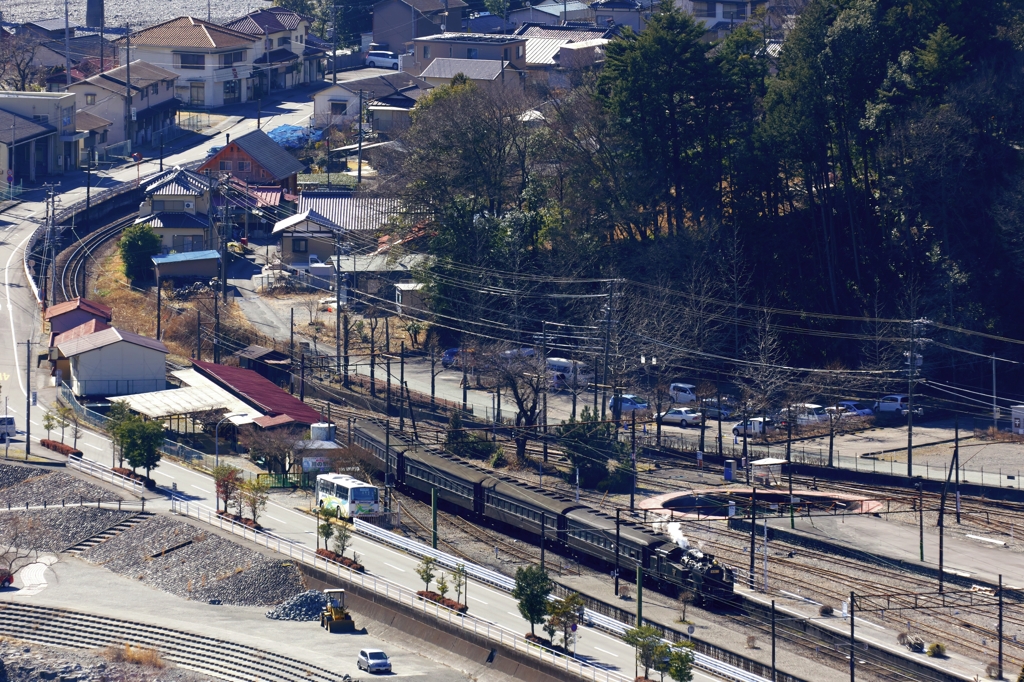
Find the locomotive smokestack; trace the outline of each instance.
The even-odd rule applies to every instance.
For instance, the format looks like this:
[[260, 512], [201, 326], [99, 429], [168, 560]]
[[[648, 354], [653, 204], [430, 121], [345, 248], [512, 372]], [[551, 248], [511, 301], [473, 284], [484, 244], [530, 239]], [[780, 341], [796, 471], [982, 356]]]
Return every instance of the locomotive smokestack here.
[[86, 25], [90, 27], [98, 27], [104, 25], [104, 0], [87, 0], [86, 17]]

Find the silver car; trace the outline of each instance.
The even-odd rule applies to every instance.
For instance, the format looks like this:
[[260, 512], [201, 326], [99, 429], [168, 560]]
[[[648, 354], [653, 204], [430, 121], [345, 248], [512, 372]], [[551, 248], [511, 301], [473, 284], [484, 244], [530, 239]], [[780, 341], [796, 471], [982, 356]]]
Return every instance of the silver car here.
[[692, 426], [701, 424], [702, 416], [700, 412], [692, 408], [673, 408], [660, 414], [661, 423], [669, 425], [676, 425], [682, 427]]
[[392, 665], [386, 653], [378, 649], [365, 649], [360, 651], [357, 660], [357, 667], [361, 670], [365, 670], [371, 673], [388, 673], [392, 672]]

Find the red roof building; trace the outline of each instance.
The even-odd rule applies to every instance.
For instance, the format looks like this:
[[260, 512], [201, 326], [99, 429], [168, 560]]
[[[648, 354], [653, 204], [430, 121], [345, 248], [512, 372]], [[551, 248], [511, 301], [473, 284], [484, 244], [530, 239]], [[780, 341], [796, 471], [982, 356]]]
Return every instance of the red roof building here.
[[246, 369], [193, 360], [193, 365], [196, 371], [270, 417], [287, 416], [296, 423], [309, 425], [323, 421], [319, 413], [256, 372]]
[[105, 305], [82, 298], [76, 298], [69, 301], [51, 306], [45, 312], [45, 319], [50, 325], [50, 333], [59, 334], [70, 330], [94, 319], [109, 323], [112, 319], [112, 309]]

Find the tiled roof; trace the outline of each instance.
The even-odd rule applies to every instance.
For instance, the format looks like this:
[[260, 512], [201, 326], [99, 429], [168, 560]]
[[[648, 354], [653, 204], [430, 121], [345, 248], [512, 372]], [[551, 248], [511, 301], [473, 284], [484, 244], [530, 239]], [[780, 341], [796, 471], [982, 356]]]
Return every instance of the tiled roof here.
[[[160, 47], [219, 48], [224, 47], [251, 47], [255, 39], [250, 35], [192, 17], [181, 17], [143, 29], [130, 35], [132, 43], [139, 46]], [[121, 39], [116, 42], [122, 46], [125, 40]]]
[[251, 370], [221, 365], [194, 360], [193, 365], [197, 371], [238, 396], [269, 416], [287, 415], [299, 423], [308, 424], [321, 422], [319, 413], [257, 373]]
[[[70, 45], [70, 55], [73, 62], [89, 57], [99, 57], [102, 44], [105, 58], [111, 62], [116, 61], [117, 50], [113, 45], [112, 41], [100, 37], [99, 34], [72, 36], [69, 41]], [[51, 40], [42, 44], [46, 47], [63, 56], [65, 52], [65, 44], [63, 40]]]
[[269, 7], [263, 11], [275, 14], [279, 22], [285, 26], [289, 30], [296, 30], [302, 21], [312, 24], [314, 21], [312, 17], [298, 13], [282, 7]]
[[160, 212], [144, 217], [140, 217], [136, 219], [135, 224], [147, 224], [154, 228], [181, 228], [206, 229], [209, 225], [209, 220], [207, 216], [202, 214], [192, 214], [184, 212]]
[[345, 229], [366, 231], [379, 229], [400, 212], [400, 202], [395, 198], [348, 192], [336, 192], [306, 191], [299, 196], [298, 209], [300, 213], [309, 210], [314, 211], [333, 224]]
[[288, 29], [278, 20], [274, 14], [262, 11], [257, 11], [227, 23], [224, 25], [228, 28], [252, 35], [261, 36], [288, 31]]
[[562, 38], [531, 38], [527, 40], [525, 54], [525, 60], [528, 65], [553, 65], [557, 63], [554, 57], [559, 51], [562, 46], [572, 43], [572, 39]]
[[[274, 181], [281, 181], [304, 170], [305, 166], [275, 142], [262, 130], [258, 129], [231, 140], [231, 144], [236, 144], [273, 177]], [[222, 150], [204, 165], [213, 168], [213, 163], [220, 163], [218, 158], [224, 151]]]
[[56, 336], [51, 343], [51, 347], [56, 346], [62, 343], [107, 329], [111, 326], [101, 320], [93, 319], [87, 322], [62, 333]]
[[519, 41], [523, 38], [516, 35], [484, 34], [476, 33], [447, 32], [418, 38], [414, 40], [429, 40], [435, 42], [462, 43], [497, 44], [506, 44]]
[[203, 195], [208, 191], [210, 184], [210, 177], [180, 167], [176, 167], [165, 171], [149, 181], [143, 190], [145, 195], [161, 194], [195, 196]]
[[[15, 142], [21, 142], [56, 132], [55, 128], [48, 124], [38, 123], [13, 113], [0, 109], [0, 144], [11, 144], [13, 136]], [[0, 95], [0, 107], [4, 104]]]
[[[435, 58], [420, 75], [421, 78], [437, 78], [450, 80], [460, 73], [472, 80], [494, 80], [501, 75], [503, 62], [499, 60], [444, 58], [443, 58]], [[505, 61], [503, 65], [508, 66], [509, 62]]]
[[[448, 0], [447, 3], [443, 0], [400, 0], [405, 4], [425, 14], [435, 12], [460, 9], [469, 6], [461, 0]], [[389, 0], [380, 0], [383, 2]]]
[[340, 87], [356, 95], [360, 89], [372, 92], [375, 98], [382, 99], [398, 94], [402, 94], [414, 100], [418, 99], [425, 93], [434, 87], [426, 81], [400, 71], [384, 75], [374, 76], [342, 82], [324, 89], [325, 90], [335, 87]]
[[[133, 90], [140, 91], [155, 83], [177, 80], [177, 74], [161, 67], [140, 60], [136, 60], [130, 63], [130, 77]], [[123, 95], [129, 68], [126, 66], [121, 66], [90, 77], [82, 82], [110, 90]]]
[[196, 251], [154, 256], [152, 258], [153, 263], [158, 266], [169, 263], [186, 262], [219, 259], [220, 255], [218, 251], [214, 250], [205, 250], [201, 251]]
[[160, 341], [129, 332], [119, 330], [113, 327], [109, 328], [86, 335], [58, 344], [59, 351], [66, 357], [71, 357], [120, 342], [124, 342], [154, 350], [165, 354], [169, 352], [166, 346]]
[[45, 320], [50, 320], [55, 317], [74, 310], [81, 309], [91, 314], [96, 315], [108, 321], [112, 320], [112, 309], [105, 305], [82, 298], [76, 298], [69, 301], [54, 305], [48, 308], [44, 316]]
[[83, 110], [76, 111], [76, 131], [97, 131], [105, 127], [112, 125], [112, 122], [104, 118]]
[[515, 35], [526, 38], [551, 38], [570, 39], [574, 41], [579, 41], [597, 38], [612, 38], [615, 34], [613, 30], [604, 28], [569, 26], [545, 26], [526, 23], [516, 31]]
[[252, 64], [273, 64], [284, 63], [297, 60], [299, 56], [291, 50], [286, 48], [279, 48], [271, 51], [254, 60]]

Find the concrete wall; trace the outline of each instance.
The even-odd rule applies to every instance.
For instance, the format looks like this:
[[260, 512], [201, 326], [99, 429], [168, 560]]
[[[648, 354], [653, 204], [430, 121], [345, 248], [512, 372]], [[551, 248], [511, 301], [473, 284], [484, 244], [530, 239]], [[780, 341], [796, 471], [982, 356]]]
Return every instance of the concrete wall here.
[[[433, 21], [399, 0], [379, 3], [373, 9], [373, 42], [386, 45], [385, 49], [401, 54], [406, 51], [406, 44], [415, 38], [440, 33], [441, 17], [432, 17]], [[449, 13], [447, 30], [458, 30], [461, 25], [461, 9]]]

